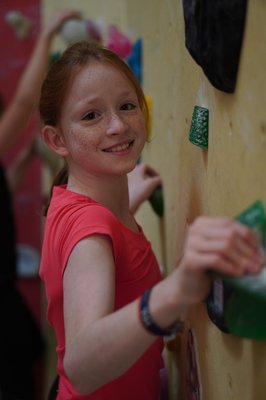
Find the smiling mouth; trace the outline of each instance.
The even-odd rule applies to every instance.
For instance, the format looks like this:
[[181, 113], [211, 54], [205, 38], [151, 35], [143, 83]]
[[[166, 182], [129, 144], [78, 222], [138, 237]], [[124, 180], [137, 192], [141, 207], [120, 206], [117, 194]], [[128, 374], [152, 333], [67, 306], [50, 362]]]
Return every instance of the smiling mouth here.
[[133, 140], [127, 143], [122, 144], [106, 149], [102, 150], [105, 152], [112, 152], [110, 153], [121, 152], [126, 151], [131, 145], [132, 147], [132, 145], [134, 141]]

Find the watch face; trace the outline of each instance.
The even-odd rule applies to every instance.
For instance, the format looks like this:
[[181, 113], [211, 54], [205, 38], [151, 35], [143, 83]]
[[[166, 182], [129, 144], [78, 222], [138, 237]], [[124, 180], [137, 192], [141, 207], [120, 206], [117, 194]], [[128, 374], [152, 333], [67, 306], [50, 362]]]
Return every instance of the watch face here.
[[201, 386], [198, 363], [196, 346], [195, 335], [190, 329], [187, 335], [187, 340], [186, 373], [186, 400], [201, 400]]

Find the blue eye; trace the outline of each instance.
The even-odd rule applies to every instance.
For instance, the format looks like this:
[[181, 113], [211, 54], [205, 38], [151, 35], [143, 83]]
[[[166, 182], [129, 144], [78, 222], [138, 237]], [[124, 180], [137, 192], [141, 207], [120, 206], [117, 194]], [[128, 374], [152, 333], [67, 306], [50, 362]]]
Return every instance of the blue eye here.
[[121, 110], [126, 110], [124, 111], [131, 110], [132, 110], [136, 108], [136, 105], [132, 103], [126, 103], [121, 106]]

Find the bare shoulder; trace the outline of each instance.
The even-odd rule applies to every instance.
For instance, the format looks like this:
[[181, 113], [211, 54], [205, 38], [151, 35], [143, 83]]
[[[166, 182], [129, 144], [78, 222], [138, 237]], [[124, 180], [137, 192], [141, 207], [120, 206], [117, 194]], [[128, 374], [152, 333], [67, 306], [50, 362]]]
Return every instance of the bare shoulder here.
[[64, 316], [66, 333], [72, 334], [76, 328], [82, 324], [88, 324], [108, 314], [113, 311], [114, 305], [115, 277], [115, 267], [110, 239], [104, 235], [92, 235], [78, 242], [74, 248], [69, 258], [64, 275], [63, 281], [64, 289]]

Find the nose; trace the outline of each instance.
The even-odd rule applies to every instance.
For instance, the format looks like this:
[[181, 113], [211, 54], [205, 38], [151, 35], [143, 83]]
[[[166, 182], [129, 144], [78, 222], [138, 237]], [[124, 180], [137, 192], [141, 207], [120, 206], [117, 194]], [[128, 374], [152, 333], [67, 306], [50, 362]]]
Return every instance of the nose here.
[[106, 133], [109, 135], [117, 135], [125, 132], [127, 128], [127, 124], [121, 116], [116, 113], [112, 113], [112, 114], [108, 120], [107, 125]]

